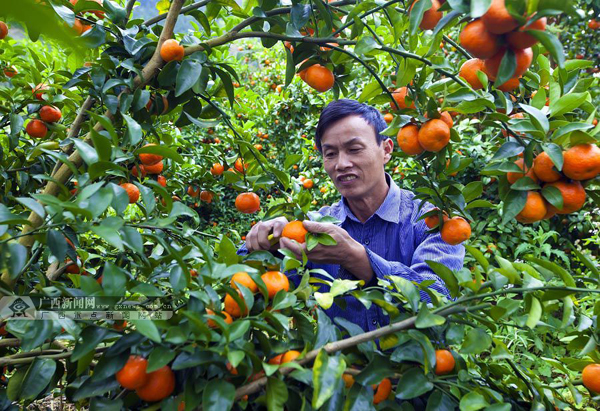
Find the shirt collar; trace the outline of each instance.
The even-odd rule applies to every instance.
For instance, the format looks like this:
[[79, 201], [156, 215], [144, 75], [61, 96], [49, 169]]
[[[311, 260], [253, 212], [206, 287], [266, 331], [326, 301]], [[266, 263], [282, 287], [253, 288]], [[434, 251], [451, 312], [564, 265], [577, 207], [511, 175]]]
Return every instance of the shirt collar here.
[[[397, 224], [399, 221], [399, 212], [401, 197], [401, 190], [393, 180], [389, 174], [385, 172], [386, 181], [389, 187], [385, 200], [374, 214], [386, 221]], [[347, 203], [346, 199], [342, 196], [342, 200], [335, 205], [331, 214], [336, 218], [342, 222], [349, 218], [357, 222], [361, 222], [352, 212]]]

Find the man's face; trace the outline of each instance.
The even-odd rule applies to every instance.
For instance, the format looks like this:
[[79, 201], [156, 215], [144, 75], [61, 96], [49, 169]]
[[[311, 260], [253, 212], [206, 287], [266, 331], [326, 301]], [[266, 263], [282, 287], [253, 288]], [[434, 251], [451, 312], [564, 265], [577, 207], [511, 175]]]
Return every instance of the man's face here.
[[384, 165], [390, 160], [393, 147], [393, 143], [390, 138], [378, 145], [373, 127], [368, 124], [365, 120], [358, 116], [349, 116], [337, 122], [326, 131], [321, 139], [322, 151], [325, 170], [342, 196], [349, 199], [361, 199], [373, 194], [373, 189], [385, 182], [384, 171]]

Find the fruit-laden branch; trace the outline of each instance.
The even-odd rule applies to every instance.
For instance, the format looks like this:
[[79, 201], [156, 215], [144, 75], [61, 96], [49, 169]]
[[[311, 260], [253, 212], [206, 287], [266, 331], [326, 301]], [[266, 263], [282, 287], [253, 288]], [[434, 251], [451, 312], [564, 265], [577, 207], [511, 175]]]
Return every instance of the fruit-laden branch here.
[[[363, 343], [375, 340], [394, 333], [414, 327], [417, 316], [414, 316], [407, 319], [381, 328], [339, 341], [329, 343], [322, 347], [311, 351], [306, 354], [303, 359], [296, 362], [302, 366], [309, 363], [315, 359], [322, 349], [329, 354], [351, 348]], [[238, 400], [244, 396], [259, 391], [267, 382], [267, 377], [263, 377], [248, 384], [238, 388], [235, 393], [235, 399]], [[445, 317], [455, 314], [486, 308], [491, 304], [481, 304], [483, 305], [468, 307], [460, 306], [455, 306], [447, 309], [444, 306], [438, 314]], [[282, 375], [286, 375], [295, 370], [291, 367], [284, 367], [279, 370]]]
[[[185, 0], [173, 0], [170, 8], [154, 54], [143, 69], [140, 76], [136, 76], [134, 83], [135, 88], [142, 87], [152, 80], [164, 62], [160, 56], [160, 48], [165, 41], [173, 36], [173, 30], [183, 4]], [[58, 170], [52, 174], [52, 180], [47, 183], [43, 193], [55, 196], [60, 192], [60, 185], [64, 185], [71, 177], [73, 173], [67, 165], [63, 164]], [[42, 218], [34, 212], [31, 212], [28, 220], [30, 224], [23, 227], [22, 233], [27, 234], [41, 226], [44, 222]], [[83, 164], [83, 159], [77, 150], [70, 155], [68, 160], [78, 168]], [[32, 235], [26, 235], [19, 240], [20, 244], [30, 249], [35, 240]], [[8, 272], [4, 272], [2, 276], [2, 280], [8, 287], [13, 288], [16, 280], [9, 277]], [[93, 144], [91, 136], [89, 132], [84, 139], [87, 144]], [[94, 126], [94, 130], [100, 131], [104, 128], [98, 123]], [[106, 116], [110, 117], [111, 113], [107, 111]]]

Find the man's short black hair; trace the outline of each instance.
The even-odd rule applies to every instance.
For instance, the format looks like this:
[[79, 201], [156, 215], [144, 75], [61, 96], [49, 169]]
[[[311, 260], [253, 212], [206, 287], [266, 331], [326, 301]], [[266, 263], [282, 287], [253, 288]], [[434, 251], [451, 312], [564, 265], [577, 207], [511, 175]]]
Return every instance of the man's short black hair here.
[[374, 129], [378, 145], [390, 137], [380, 134], [387, 126], [380, 112], [376, 109], [370, 106], [351, 99], [341, 99], [329, 103], [323, 110], [320, 116], [315, 135], [315, 143], [319, 151], [322, 151], [321, 139], [325, 132], [336, 122], [346, 117], [355, 115], [361, 117]]

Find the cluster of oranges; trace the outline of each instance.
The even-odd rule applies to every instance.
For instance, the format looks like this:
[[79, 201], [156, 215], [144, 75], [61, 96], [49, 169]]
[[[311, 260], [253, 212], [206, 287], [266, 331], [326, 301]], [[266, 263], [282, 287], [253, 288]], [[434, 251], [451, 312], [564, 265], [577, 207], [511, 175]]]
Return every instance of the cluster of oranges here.
[[[86, 24], [79, 18], [76, 18], [72, 27], [75, 32], [79, 35], [83, 34], [92, 28], [91, 26]], [[90, 12], [98, 19], [104, 19], [105, 15], [105, 12], [100, 10], [95, 10]], [[102, 6], [103, 4], [103, 0], [89, 0], [95, 2]], [[74, 7], [78, 2], [78, 0], [70, 0], [70, 2]]]
[[[164, 187], [166, 186], [166, 178], [160, 174], [164, 170], [163, 156], [151, 153], [142, 153], [138, 155], [141, 164], [135, 165], [131, 168], [131, 174], [137, 178], [143, 178], [148, 174], [157, 175], [157, 182]], [[139, 188], [135, 185], [131, 183], [122, 183], [121, 187], [125, 189], [129, 198], [129, 203], [135, 203], [139, 200], [140, 194]], [[157, 145], [152, 143], [144, 146], [144, 147], [153, 146]]]
[[[58, 122], [62, 118], [62, 114], [61, 110], [54, 106], [50, 105], [43, 105], [38, 112], [38, 118], [30, 120], [25, 129], [26, 133], [33, 138], [45, 138], [48, 132], [48, 124], [52, 124]], [[49, 88], [46, 84], [40, 83], [32, 89], [32, 93], [39, 101], [44, 101], [43, 93]]]
[[403, 152], [409, 155], [419, 155], [425, 151], [438, 152], [448, 145], [450, 138], [450, 130], [454, 124], [451, 115], [447, 112], [441, 112], [439, 118], [430, 119], [420, 126], [413, 123], [406, 125], [400, 129], [397, 135], [397, 141], [400, 148]]
[[532, 63], [533, 55], [531, 47], [539, 41], [526, 31], [531, 30], [544, 31], [546, 27], [547, 17], [529, 16], [527, 23], [519, 28], [519, 22], [510, 15], [505, 5], [505, 0], [493, 0], [489, 9], [481, 18], [468, 23], [462, 31], [459, 38], [462, 46], [475, 57], [463, 64], [459, 74], [475, 89], [484, 88], [477, 75], [478, 70], [484, 72], [491, 81], [496, 80], [501, 62], [508, 51], [515, 55], [516, 66], [511, 74], [510, 79], [497, 88], [503, 91], [511, 91], [519, 87], [519, 79], [527, 70]]
[[471, 228], [469, 222], [459, 216], [449, 217], [438, 209], [434, 209], [426, 214], [430, 214], [423, 220], [429, 229], [434, 229], [440, 226], [440, 214], [442, 214], [443, 222], [440, 232], [442, 240], [448, 244], [453, 245], [459, 244], [469, 239], [471, 235]]
[[121, 370], [116, 373], [116, 379], [122, 387], [130, 390], [134, 390], [140, 399], [149, 402], [154, 402], [159, 401], [171, 395], [175, 388], [175, 376], [170, 367], [166, 365], [152, 372], [147, 373], [148, 362], [144, 357], [131, 355]]
[[507, 172], [507, 179], [512, 185], [522, 178], [527, 177], [537, 183], [542, 183], [544, 187], [554, 187], [560, 191], [563, 201], [563, 207], [558, 209], [544, 199], [539, 191], [528, 191], [525, 207], [517, 216], [517, 220], [523, 223], [531, 223], [552, 217], [557, 214], [569, 214], [580, 210], [584, 205], [586, 198], [586, 193], [580, 181], [592, 179], [600, 174], [600, 148], [594, 144], [578, 144], [563, 152], [563, 163], [562, 172], [559, 172], [549, 155], [545, 151], [536, 156], [532, 165], [527, 165], [522, 157], [514, 162], [523, 172]]

